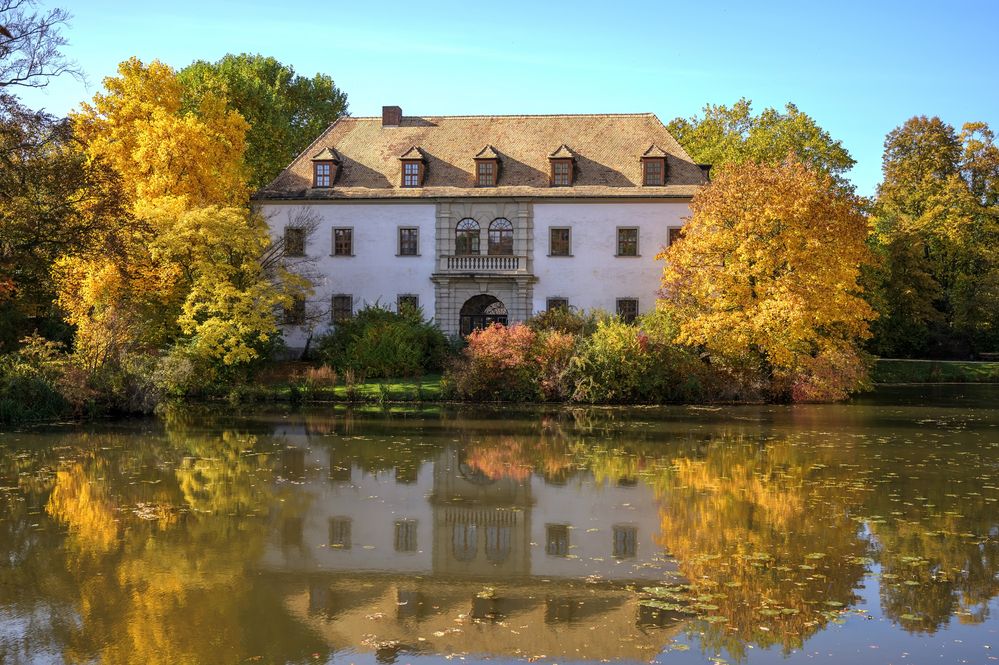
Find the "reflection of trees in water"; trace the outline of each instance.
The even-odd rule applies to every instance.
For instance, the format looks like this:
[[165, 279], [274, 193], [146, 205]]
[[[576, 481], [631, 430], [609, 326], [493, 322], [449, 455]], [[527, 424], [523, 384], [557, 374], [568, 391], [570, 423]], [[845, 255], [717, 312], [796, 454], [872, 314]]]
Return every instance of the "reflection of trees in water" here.
[[[663, 432], [625, 419], [580, 411], [527, 423], [486, 422], [421, 437], [419, 430], [372, 428], [355, 421], [351, 436], [315, 437], [308, 445], [328, 449], [339, 470], [396, 471], [396, 480], [412, 481], [414, 471], [453, 445], [463, 446], [465, 463], [491, 480], [535, 474], [556, 485], [583, 471], [603, 483], [648, 483], [660, 499], [661, 542], [693, 586], [689, 597], [725, 622], [695, 623], [707, 648], [723, 646], [738, 657], [749, 644], [796, 647], [835, 617], [840, 605], [852, 605], [868, 556], [881, 565], [883, 612], [909, 631], [935, 632], [956, 614], [965, 623], [985, 620], [988, 602], [999, 593], [999, 534], [995, 453], [966, 446], [953, 455], [928, 443], [895, 450], [871, 439], [836, 440], [794, 434], [769, 440], [718, 429]], [[0, 448], [0, 485], [20, 488], [0, 495], [0, 603], [20, 607], [45, 607], [52, 620], [30, 637], [34, 649], [65, 650], [68, 661], [139, 662], [216, 662], [218, 644], [233, 645], [232, 661], [261, 655], [263, 662], [303, 658], [327, 648], [284, 612], [281, 589], [245, 574], [258, 560], [273, 526], [267, 515], [273, 505], [283, 506], [274, 516], [292, 525], [309, 507], [298, 487], [276, 480], [278, 475], [311, 477], [306, 461], [282, 454], [283, 444], [259, 429], [207, 426], [195, 417], [168, 419], [165, 433], [69, 434], [60, 443], [27, 455]], [[510, 540], [499, 528], [480, 537], [492, 558], [504, 559]], [[344, 424], [317, 420], [305, 435]], [[468, 534], [457, 534], [459, 547], [479, 542]], [[554, 607], [553, 618], [574, 611]]]
[[[40, 523], [2, 546], [25, 550], [15, 571], [31, 575], [13, 588], [32, 593], [31, 599], [11, 600], [51, 617], [46, 626], [33, 626], [19, 656], [30, 661], [44, 653], [63, 653], [66, 662], [155, 663], [240, 661], [259, 655], [265, 661], [283, 661], [291, 654], [302, 660], [326, 648], [283, 612], [278, 590], [260, 589], [245, 572], [258, 561], [268, 532], [267, 509], [275, 497], [267, 455], [257, 454], [257, 442], [239, 433], [175, 429], [166, 437], [135, 434], [67, 435], [58, 454], [66, 459], [52, 475], [51, 490], [37, 502], [42, 514], [23, 515], [19, 523]], [[46, 537], [45, 548], [26, 547], [26, 540]], [[0, 583], [0, 603], [9, 604], [2, 590], [9, 587]], [[0, 457], [0, 469], [6, 470], [7, 459]]]
[[835, 616], [837, 609], [857, 601], [854, 591], [864, 576], [863, 556], [868, 552], [858, 524], [849, 517], [850, 493], [843, 488], [827, 486], [825, 469], [818, 470], [815, 455], [787, 441], [760, 443], [728, 436], [712, 443], [703, 454], [672, 457], [666, 477], [658, 482], [661, 507], [661, 542], [678, 560], [681, 572], [692, 586], [690, 596], [703, 599], [702, 606], [718, 608], [705, 613], [724, 618], [724, 622], [706, 625], [702, 643], [707, 647], [724, 647], [734, 655], [742, 656], [747, 642], [766, 647], [779, 644], [785, 652], [797, 648]]
[[[999, 526], [994, 492], [986, 497], [973, 490], [997, 486], [994, 460], [971, 464], [967, 454], [936, 459], [937, 475], [914, 471], [914, 467], [935, 467], [919, 458], [928, 453], [909, 446], [895, 458], [885, 455], [881, 443], [868, 439], [836, 441], [804, 434], [774, 439], [723, 431], [678, 433], [665, 442], [649, 442], [647, 433], [625, 435], [626, 424], [578, 415], [573, 418], [548, 418], [530, 434], [469, 437], [469, 461], [491, 477], [509, 477], [555, 470], [588, 471], [599, 483], [632, 482], [635, 477], [655, 487], [661, 503], [662, 545], [679, 560], [684, 577], [694, 582], [694, 595], [712, 596], [703, 602], [726, 621], [706, 625], [706, 645], [712, 639], [739, 654], [747, 643], [795, 648], [858, 600], [854, 593], [872, 562], [881, 564], [886, 575], [881, 584], [883, 612], [907, 630], [936, 631], [956, 613], [962, 622], [984, 621], [989, 600], [999, 594]], [[933, 508], [900, 511], [900, 495]]]
[[881, 600], [885, 614], [910, 631], [934, 632], [955, 614], [962, 623], [980, 623], [988, 617], [988, 604], [999, 592], [999, 507], [996, 494], [999, 477], [999, 464], [984, 455], [988, 448], [961, 451], [960, 455], [940, 456], [937, 446], [908, 447], [903, 451], [886, 450], [872, 462], [874, 476], [892, 476], [890, 490], [873, 493], [868, 505], [869, 525], [881, 551]]

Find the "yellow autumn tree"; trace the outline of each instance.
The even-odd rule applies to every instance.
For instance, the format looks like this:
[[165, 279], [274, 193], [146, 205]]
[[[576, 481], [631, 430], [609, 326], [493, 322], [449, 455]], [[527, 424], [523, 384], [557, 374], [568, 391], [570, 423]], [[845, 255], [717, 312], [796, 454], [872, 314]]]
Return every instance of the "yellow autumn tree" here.
[[283, 270], [277, 262], [264, 263], [271, 242], [264, 221], [249, 208], [244, 154], [247, 124], [239, 113], [228, 109], [222, 99], [205, 93], [194, 111], [182, 106], [182, 89], [173, 70], [157, 60], [147, 65], [134, 58], [120, 64], [117, 76], [105, 79], [103, 90], [71, 117], [76, 135], [82, 140], [88, 159], [110, 165], [120, 179], [130, 216], [123, 224], [114, 247], [91, 255], [66, 257], [57, 262], [59, 301], [68, 321], [77, 327], [77, 349], [87, 363], [94, 366], [136, 350], [163, 347], [178, 339], [199, 357], [231, 366], [253, 360], [278, 332], [276, 313], [307, 287], [306, 282]]
[[665, 303], [679, 321], [679, 342], [702, 347], [713, 357], [754, 358], [762, 363], [777, 397], [806, 401], [840, 400], [864, 381], [866, 370], [859, 344], [870, 336], [868, 324], [876, 314], [861, 296], [860, 269], [870, 258], [865, 242], [869, 229], [858, 198], [838, 185], [833, 178], [789, 158], [778, 166], [749, 163], [728, 166], [692, 200], [692, 214], [681, 239], [657, 257], [666, 261], [662, 283]]

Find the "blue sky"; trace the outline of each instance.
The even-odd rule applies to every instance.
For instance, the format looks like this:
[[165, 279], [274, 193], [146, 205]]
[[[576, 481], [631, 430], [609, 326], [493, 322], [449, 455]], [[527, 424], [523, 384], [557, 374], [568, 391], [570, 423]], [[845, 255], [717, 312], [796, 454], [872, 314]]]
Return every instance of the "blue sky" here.
[[92, 95], [120, 61], [134, 55], [144, 60], [158, 59], [179, 68], [197, 59], [215, 60], [228, 52], [261, 52], [293, 66], [301, 74], [328, 73], [347, 94], [352, 115], [377, 115], [382, 105], [395, 104], [411, 115], [515, 113], [654, 112], [664, 120], [697, 113], [705, 103], [728, 104], [747, 96], [758, 110], [792, 101], [844, 144], [858, 162], [851, 175], [861, 194], [872, 194], [879, 180], [883, 135], [915, 114], [937, 115], [956, 126], [971, 120], [986, 121], [999, 131], [999, 49], [995, 31], [999, 21], [999, 1], [940, 1], [734, 2], [727, 0], [670, 2], [544, 2], [326, 1], [223, 1], [43, 0], [43, 6], [64, 6], [73, 13], [66, 53], [79, 62], [89, 78], [89, 86], [63, 77], [43, 92], [22, 92], [24, 102], [61, 115]]

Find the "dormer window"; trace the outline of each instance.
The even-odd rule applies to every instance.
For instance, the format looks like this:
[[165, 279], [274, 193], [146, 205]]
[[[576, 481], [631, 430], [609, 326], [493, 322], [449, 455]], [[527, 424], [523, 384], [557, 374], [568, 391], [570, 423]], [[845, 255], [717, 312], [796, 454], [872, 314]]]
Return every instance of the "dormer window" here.
[[329, 162], [322, 161], [324, 162], [314, 162], [314, 187], [321, 188], [327, 188], [331, 186], [332, 166]]
[[552, 186], [568, 186], [572, 184], [571, 180], [572, 164], [570, 160], [553, 160], [551, 164], [552, 168], [551, 179]]
[[575, 154], [563, 143], [556, 151], [549, 155], [549, 159], [551, 168], [550, 177], [550, 185], [556, 187], [571, 186], [573, 183]]
[[419, 147], [413, 146], [400, 157], [402, 165], [402, 177], [401, 186], [405, 188], [415, 188], [423, 186], [424, 175], [426, 163], [425, 155]]
[[476, 166], [476, 186], [481, 187], [491, 187], [496, 186], [498, 181], [499, 161], [499, 155], [491, 145], [487, 145], [474, 158]]
[[312, 158], [313, 168], [313, 188], [328, 188], [332, 187], [335, 181], [341, 161], [336, 151], [331, 148], [326, 148]]
[[666, 163], [667, 153], [654, 144], [641, 156], [642, 170], [642, 184], [645, 186], [661, 186], [665, 185], [666, 175]]
[[477, 182], [478, 186], [483, 187], [496, 186], [495, 162], [491, 161], [482, 161], [477, 163]]

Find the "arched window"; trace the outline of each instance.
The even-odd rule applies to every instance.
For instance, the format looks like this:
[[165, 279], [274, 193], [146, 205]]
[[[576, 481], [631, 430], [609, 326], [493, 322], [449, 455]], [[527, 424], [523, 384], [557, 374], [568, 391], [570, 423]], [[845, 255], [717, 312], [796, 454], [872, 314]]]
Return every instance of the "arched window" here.
[[506, 560], [511, 550], [512, 530], [510, 526], [502, 525], [491, 525], [486, 527], [485, 535], [486, 539], [485, 551], [487, 559], [494, 564], [499, 564]]
[[460, 220], [456, 227], [455, 246], [455, 253], [458, 255], [471, 255], [480, 253], [480, 226], [474, 219], [468, 218]]
[[456, 560], [465, 562], [474, 560], [477, 552], [477, 526], [473, 524], [469, 524], [455, 523], [452, 528], [452, 547], [453, 555]]
[[513, 255], [513, 226], [511, 222], [504, 218], [497, 218], [490, 224], [488, 232], [488, 255]]

